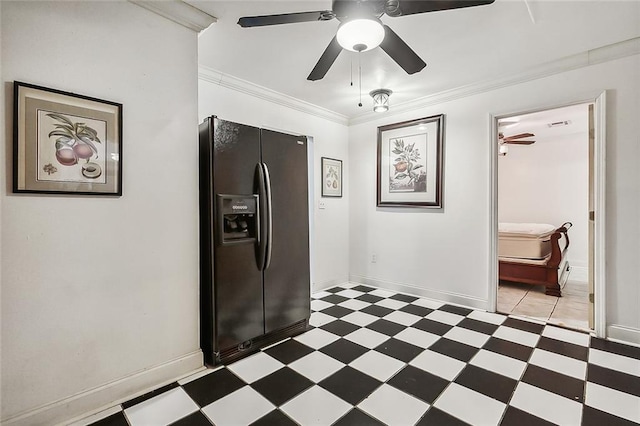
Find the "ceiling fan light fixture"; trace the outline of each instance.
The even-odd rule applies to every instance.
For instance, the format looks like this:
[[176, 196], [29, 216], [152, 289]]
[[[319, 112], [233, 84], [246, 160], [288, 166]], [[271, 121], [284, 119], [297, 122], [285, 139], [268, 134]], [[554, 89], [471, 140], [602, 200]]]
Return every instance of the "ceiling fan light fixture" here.
[[337, 41], [343, 48], [350, 51], [359, 52], [367, 51], [379, 46], [383, 41], [385, 34], [384, 28], [380, 20], [375, 18], [359, 18], [343, 22], [339, 27], [337, 33]]
[[370, 95], [373, 99], [374, 104], [373, 108], [374, 112], [384, 112], [388, 111], [389, 107], [389, 97], [392, 93], [392, 91], [387, 89], [377, 89], [370, 92]]

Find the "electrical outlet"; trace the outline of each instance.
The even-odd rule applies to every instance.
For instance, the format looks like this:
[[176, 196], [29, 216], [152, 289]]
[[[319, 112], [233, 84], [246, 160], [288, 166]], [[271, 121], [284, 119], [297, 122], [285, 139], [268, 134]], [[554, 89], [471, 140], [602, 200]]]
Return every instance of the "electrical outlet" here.
[[326, 207], [325, 202], [324, 200], [320, 200], [318, 203], [318, 209], [325, 209]]
[[374, 252], [374, 254], [372, 254], [371, 259], [371, 263], [377, 263], [377, 256]]

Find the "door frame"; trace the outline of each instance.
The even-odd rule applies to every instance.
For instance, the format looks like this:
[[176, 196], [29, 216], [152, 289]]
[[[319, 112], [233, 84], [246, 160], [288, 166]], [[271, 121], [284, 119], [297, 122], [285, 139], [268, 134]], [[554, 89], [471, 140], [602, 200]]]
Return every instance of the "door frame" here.
[[606, 195], [606, 90], [595, 94], [591, 97], [522, 110], [499, 114], [489, 113], [490, 172], [489, 253], [489, 272], [488, 307], [491, 312], [497, 311], [498, 265], [498, 143], [498, 119], [575, 105], [590, 103], [594, 104], [595, 133], [593, 166], [595, 227], [593, 251], [594, 259], [593, 265], [588, 266], [594, 270], [594, 331], [597, 337], [606, 338], [606, 267], [605, 263], [606, 221]]

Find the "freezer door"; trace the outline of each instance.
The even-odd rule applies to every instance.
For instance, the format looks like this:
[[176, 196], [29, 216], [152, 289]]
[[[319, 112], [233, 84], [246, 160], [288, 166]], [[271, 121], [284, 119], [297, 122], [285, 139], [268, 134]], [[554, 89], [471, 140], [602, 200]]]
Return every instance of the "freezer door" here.
[[[256, 246], [255, 241], [239, 242], [232, 244], [222, 244], [218, 238], [214, 238], [214, 283], [215, 328], [217, 340], [216, 350], [221, 351], [237, 346], [264, 333], [262, 272], [258, 268], [255, 254]], [[213, 197], [224, 194], [250, 195], [254, 193], [254, 175], [256, 164], [260, 163], [260, 132], [258, 128], [216, 119], [214, 127], [213, 142]], [[215, 218], [222, 212], [215, 211]], [[213, 210], [218, 207], [213, 203]]]
[[293, 136], [263, 129], [261, 133], [262, 161], [267, 167], [271, 188], [271, 212], [270, 261], [264, 272], [265, 332], [271, 332], [285, 327], [310, 317], [310, 278], [308, 188], [307, 145], [306, 137]]

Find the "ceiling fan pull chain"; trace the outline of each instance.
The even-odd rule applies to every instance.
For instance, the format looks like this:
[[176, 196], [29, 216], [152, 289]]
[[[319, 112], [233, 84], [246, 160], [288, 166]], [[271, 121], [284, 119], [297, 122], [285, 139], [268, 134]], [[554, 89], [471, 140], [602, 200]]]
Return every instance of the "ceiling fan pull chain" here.
[[361, 107], [362, 107], [362, 81], [361, 62], [361, 52], [358, 52], [358, 59], [359, 65], [358, 63], [359, 73], [359, 102], [358, 106]]
[[350, 63], [350, 86], [353, 87], [353, 61], [351, 56]]

